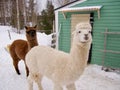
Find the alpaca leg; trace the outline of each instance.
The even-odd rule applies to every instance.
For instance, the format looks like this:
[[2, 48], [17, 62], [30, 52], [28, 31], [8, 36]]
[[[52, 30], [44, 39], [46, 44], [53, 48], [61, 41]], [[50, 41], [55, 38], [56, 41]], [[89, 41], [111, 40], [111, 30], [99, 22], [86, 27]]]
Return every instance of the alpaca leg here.
[[33, 90], [33, 80], [30, 74], [27, 79], [28, 81], [28, 90]]
[[26, 72], [27, 77], [29, 74], [29, 70], [25, 62]]
[[54, 85], [54, 90], [63, 90], [62, 86], [61, 86], [57, 84]]
[[34, 79], [38, 86], [39, 90], [43, 90], [41, 83], [42, 79], [42, 75], [38, 74], [35, 74], [34, 77]]
[[43, 90], [41, 83], [41, 81], [37, 81], [38, 86], [39, 90]]
[[66, 89], [67, 88], [69, 90], [76, 90], [74, 82], [73, 84], [67, 85]]
[[18, 75], [20, 75], [20, 72], [18, 66], [19, 60], [15, 60], [14, 58], [13, 63], [14, 67]]
[[20, 73], [18, 67], [19, 60], [20, 60], [16, 54], [14, 50], [14, 48], [10, 48], [10, 53], [13, 60], [13, 64], [17, 74], [20, 75]]

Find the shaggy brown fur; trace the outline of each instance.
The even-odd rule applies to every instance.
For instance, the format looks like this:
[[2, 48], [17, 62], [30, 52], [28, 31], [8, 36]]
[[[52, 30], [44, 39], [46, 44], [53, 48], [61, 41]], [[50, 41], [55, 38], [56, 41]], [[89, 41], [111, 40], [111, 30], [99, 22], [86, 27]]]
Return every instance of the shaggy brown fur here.
[[19, 72], [18, 64], [21, 59], [24, 60], [25, 65], [26, 69], [26, 73], [28, 77], [29, 72], [25, 62], [25, 57], [28, 51], [33, 47], [38, 45], [36, 34], [36, 27], [38, 26], [30, 27], [25, 26], [26, 30], [26, 34], [27, 42], [26, 40], [22, 40], [20, 39], [16, 40], [11, 44], [10, 49], [10, 54], [13, 60], [13, 64], [16, 71], [19, 76], [20, 74], [20, 70]]

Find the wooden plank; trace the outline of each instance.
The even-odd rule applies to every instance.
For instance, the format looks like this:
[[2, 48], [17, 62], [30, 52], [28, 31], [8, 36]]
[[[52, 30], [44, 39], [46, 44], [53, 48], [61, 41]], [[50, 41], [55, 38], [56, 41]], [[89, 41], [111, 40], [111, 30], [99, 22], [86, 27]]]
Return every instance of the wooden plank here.
[[120, 54], [120, 52], [119, 51], [107, 50], [100, 50], [105, 53], [109, 53]]
[[101, 32], [104, 34], [120, 34], [120, 32]]

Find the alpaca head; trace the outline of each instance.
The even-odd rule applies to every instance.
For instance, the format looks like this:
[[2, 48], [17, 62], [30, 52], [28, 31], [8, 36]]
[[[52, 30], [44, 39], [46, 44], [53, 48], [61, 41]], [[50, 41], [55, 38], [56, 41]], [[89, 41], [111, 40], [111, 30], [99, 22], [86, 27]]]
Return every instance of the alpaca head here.
[[25, 26], [26, 30], [26, 36], [28, 40], [32, 40], [36, 39], [36, 35], [37, 25], [33, 26], [35, 27], [31, 27]]
[[77, 43], [87, 43], [92, 41], [91, 30], [92, 29], [90, 24], [88, 23], [80, 23], [76, 25], [76, 29], [74, 33], [74, 39], [77, 40]]

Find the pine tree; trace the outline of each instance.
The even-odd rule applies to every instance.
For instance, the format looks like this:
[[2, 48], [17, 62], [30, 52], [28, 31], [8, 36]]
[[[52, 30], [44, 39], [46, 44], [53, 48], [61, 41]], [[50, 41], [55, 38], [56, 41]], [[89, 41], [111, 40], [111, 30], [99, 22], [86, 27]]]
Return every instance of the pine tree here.
[[43, 10], [41, 13], [40, 19], [41, 19], [39, 23], [39, 26], [41, 30], [45, 30], [46, 35], [47, 34], [50, 34], [52, 29], [53, 29], [53, 25], [54, 15], [54, 8], [52, 4], [52, 2], [48, 1], [47, 2], [47, 9]]

